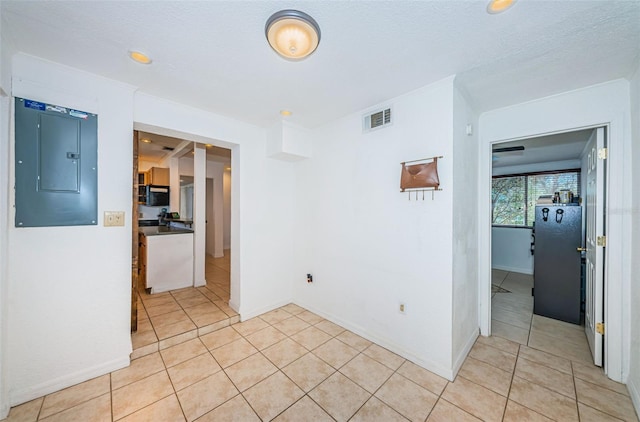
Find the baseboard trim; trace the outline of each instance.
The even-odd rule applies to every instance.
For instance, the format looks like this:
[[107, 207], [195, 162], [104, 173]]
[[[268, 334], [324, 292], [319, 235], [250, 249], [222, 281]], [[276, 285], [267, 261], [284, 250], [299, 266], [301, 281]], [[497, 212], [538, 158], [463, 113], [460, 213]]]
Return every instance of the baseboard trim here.
[[633, 380], [629, 379], [627, 381], [627, 387], [635, 409], [637, 417], [639, 414], [640, 416], [640, 390], [639, 386], [636, 385]]
[[463, 348], [455, 359], [453, 365], [453, 377], [455, 378], [460, 369], [467, 357], [471, 349], [475, 343], [479, 335], [479, 328], [475, 328], [470, 334]]
[[7, 418], [10, 410], [10, 408], [8, 404], [3, 403], [1, 407], [0, 405], [0, 420]]
[[521, 268], [504, 266], [496, 265], [492, 265], [492, 269], [502, 270], [504, 271], [522, 273], [524, 274], [533, 275], [533, 269], [529, 268]]
[[37, 385], [10, 392], [9, 402], [12, 407], [63, 389], [123, 368], [129, 366], [130, 362], [128, 353], [125, 357], [116, 359], [93, 367], [70, 374], [62, 376], [52, 380], [41, 383]]
[[351, 323], [324, 312], [307, 304], [292, 302], [322, 317], [351, 331], [356, 334], [385, 348], [416, 364], [421, 367], [453, 382], [455, 374], [450, 368], [443, 367], [435, 362], [421, 358], [412, 352], [384, 338], [372, 334], [362, 328]]
[[[253, 310], [248, 311], [242, 310], [236, 310], [240, 315], [240, 321], [245, 321], [252, 318], [276, 309], [286, 305], [293, 302], [290, 300], [284, 300], [264, 307]], [[234, 309], [232, 305], [233, 310]]]

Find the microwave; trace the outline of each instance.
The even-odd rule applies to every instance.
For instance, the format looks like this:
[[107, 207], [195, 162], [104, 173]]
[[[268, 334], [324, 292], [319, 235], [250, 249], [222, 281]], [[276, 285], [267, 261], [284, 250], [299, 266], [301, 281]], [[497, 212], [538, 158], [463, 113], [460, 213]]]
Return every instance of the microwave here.
[[147, 185], [146, 188], [146, 206], [169, 206], [169, 202], [170, 192], [169, 186]]

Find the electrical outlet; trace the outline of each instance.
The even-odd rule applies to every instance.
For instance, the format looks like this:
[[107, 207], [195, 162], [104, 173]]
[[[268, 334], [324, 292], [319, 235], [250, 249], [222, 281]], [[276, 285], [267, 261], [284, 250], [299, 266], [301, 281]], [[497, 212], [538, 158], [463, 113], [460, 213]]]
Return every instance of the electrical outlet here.
[[307, 276], [307, 283], [311, 283], [313, 282], [313, 278], [312, 274], [308, 273]]
[[122, 226], [126, 225], [125, 224], [125, 211], [104, 211], [104, 227]]
[[400, 303], [399, 306], [399, 312], [403, 314], [405, 314], [405, 310], [406, 308], [404, 303]]

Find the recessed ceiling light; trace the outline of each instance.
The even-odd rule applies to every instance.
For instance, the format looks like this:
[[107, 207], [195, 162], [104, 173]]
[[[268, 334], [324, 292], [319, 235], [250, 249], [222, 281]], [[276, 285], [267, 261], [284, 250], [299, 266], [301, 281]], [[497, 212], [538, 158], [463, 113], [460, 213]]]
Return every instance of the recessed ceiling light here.
[[491, 0], [487, 7], [487, 12], [491, 14], [496, 14], [501, 13], [505, 11], [511, 7], [517, 0]]
[[214, 145], [210, 144], [206, 144], [204, 145], [208, 148], [210, 148]]
[[281, 110], [280, 113], [282, 116], [291, 116], [293, 113], [291, 111], [287, 110]]
[[152, 141], [148, 139], [142, 139], [141, 141], [144, 143], [151, 143]]
[[316, 49], [320, 41], [321, 35], [319, 26], [315, 20], [310, 16], [303, 12], [295, 10], [282, 10], [273, 14], [267, 21], [265, 27], [265, 35], [271, 47], [281, 56], [286, 59], [293, 60], [301, 60], [313, 53]]
[[231, 167], [226, 167], [225, 170], [230, 171], [231, 169]]
[[150, 64], [152, 61], [150, 57], [143, 53], [139, 51], [130, 50], [129, 53], [130, 58], [138, 63], [143, 64]]

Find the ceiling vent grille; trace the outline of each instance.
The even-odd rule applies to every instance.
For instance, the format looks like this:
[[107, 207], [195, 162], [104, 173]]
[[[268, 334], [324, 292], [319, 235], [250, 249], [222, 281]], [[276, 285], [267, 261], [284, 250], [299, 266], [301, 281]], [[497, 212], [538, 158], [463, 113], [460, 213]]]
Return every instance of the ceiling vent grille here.
[[363, 131], [366, 132], [377, 129], [385, 127], [392, 124], [392, 108], [385, 108], [387, 109], [380, 110], [364, 116], [363, 123]]

